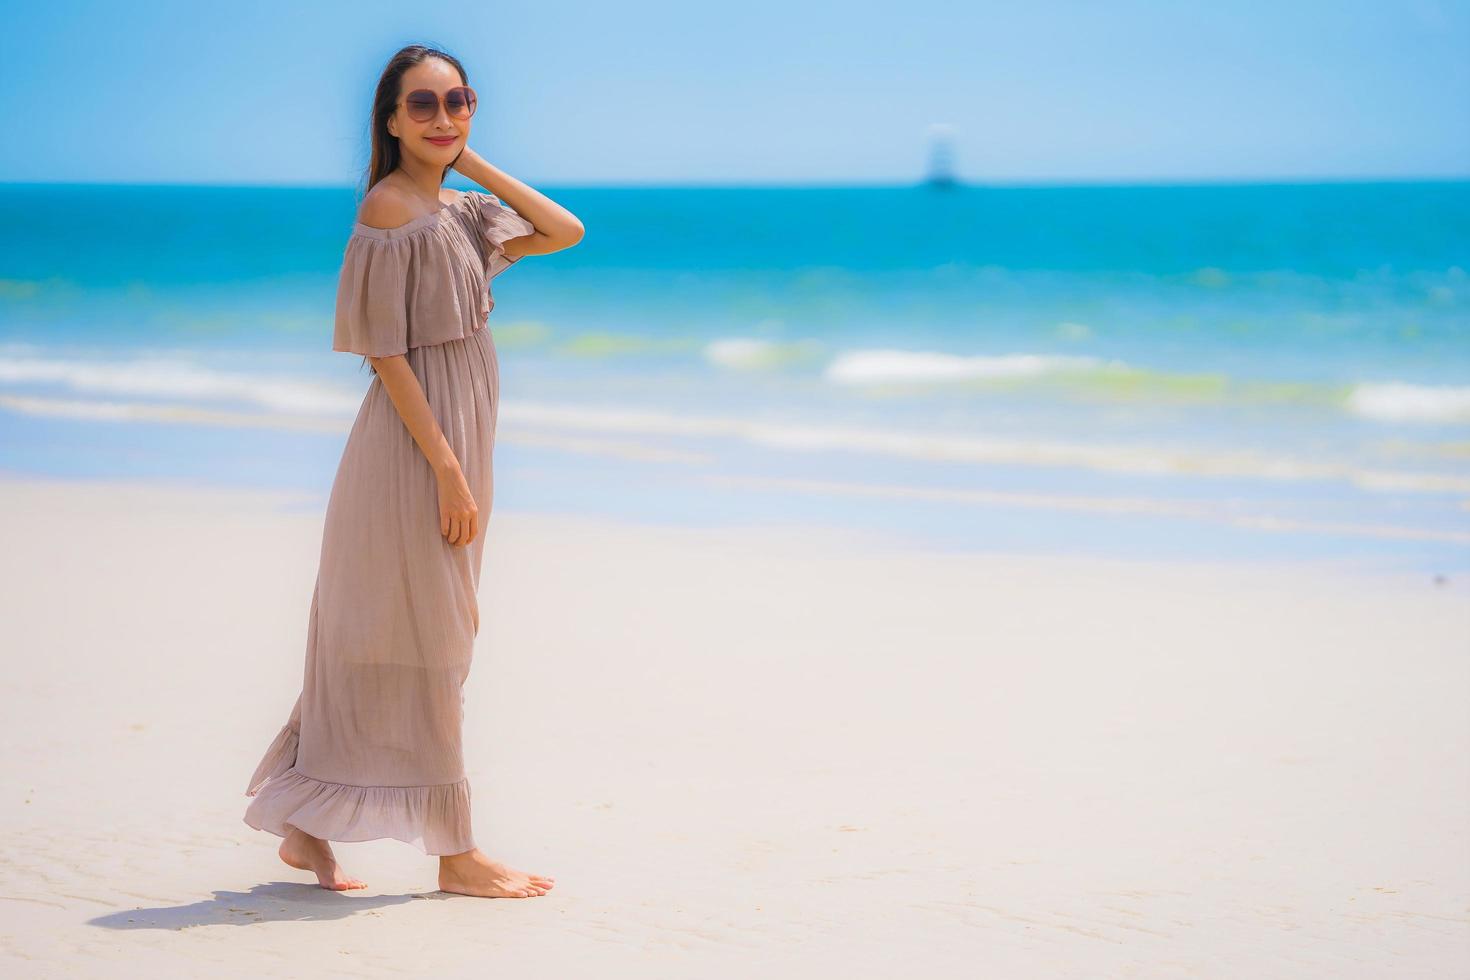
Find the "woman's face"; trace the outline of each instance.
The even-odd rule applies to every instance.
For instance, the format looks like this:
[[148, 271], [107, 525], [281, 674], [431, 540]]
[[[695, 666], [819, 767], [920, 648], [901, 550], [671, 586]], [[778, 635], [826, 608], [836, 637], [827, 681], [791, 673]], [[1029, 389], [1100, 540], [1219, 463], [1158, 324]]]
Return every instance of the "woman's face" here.
[[[402, 152], [438, 166], [449, 166], [461, 152], [469, 135], [471, 119], [458, 119], [450, 115], [443, 104], [446, 91], [464, 84], [457, 71], [449, 63], [437, 58], [430, 58], [411, 68], [402, 76], [399, 103], [387, 123], [388, 131], [399, 139]], [[404, 100], [408, 93], [424, 88], [437, 94], [439, 103], [435, 117], [424, 122], [418, 122], [409, 116]]]

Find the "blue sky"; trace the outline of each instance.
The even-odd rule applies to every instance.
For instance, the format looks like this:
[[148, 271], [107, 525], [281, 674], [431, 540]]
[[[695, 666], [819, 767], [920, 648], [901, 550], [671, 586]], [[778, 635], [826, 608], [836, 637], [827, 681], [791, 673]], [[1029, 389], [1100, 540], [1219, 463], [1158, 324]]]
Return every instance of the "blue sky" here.
[[556, 185], [885, 183], [911, 181], [923, 173], [930, 124], [954, 126], [957, 169], [965, 179], [1008, 181], [1470, 176], [1470, 1], [1218, 2], [807, 2], [443, 3], [63, 3], [5, 4], [0, 76], [12, 113], [0, 151], [0, 181], [353, 185], [365, 163], [367, 113], [374, 81], [388, 55], [403, 43], [433, 43], [459, 56], [481, 98], [470, 144], [498, 165], [530, 182]]

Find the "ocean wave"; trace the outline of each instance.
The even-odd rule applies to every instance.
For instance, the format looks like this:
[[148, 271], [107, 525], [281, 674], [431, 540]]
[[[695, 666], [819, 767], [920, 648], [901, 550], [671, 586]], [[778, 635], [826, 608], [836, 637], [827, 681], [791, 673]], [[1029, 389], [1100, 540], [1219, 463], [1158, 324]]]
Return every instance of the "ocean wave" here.
[[212, 369], [186, 359], [150, 356], [118, 360], [95, 360], [16, 356], [0, 357], [0, 384], [56, 384], [78, 392], [250, 403], [271, 411], [331, 415], [355, 413], [362, 395], [327, 382]]
[[[932, 462], [1029, 467], [1072, 467], [1101, 473], [1239, 479], [1283, 482], [1342, 481], [1369, 492], [1470, 494], [1470, 476], [1454, 473], [1375, 468], [1345, 462], [1244, 450], [995, 437], [861, 426], [804, 424], [795, 420], [708, 416], [616, 406], [558, 404], [511, 400], [502, 404], [499, 416], [511, 435], [529, 439], [538, 431], [547, 438], [557, 431], [580, 435], [691, 438], [707, 441], [698, 452], [707, 452], [711, 440], [726, 439], [772, 450], [806, 454], [849, 453]], [[78, 400], [0, 394], [0, 407], [19, 413], [109, 421], [165, 421], [194, 424], [344, 431], [351, 417], [341, 413], [223, 411], [200, 405]], [[598, 441], [561, 438], [568, 451], [589, 451]], [[672, 458], [685, 450], [658, 449], [646, 452], [646, 458], [672, 451]], [[688, 456], [684, 458], [708, 460], [708, 455]]]
[[1470, 386], [1432, 385], [1395, 382], [1348, 383], [1241, 379], [1218, 373], [1164, 371], [1138, 367], [1117, 359], [1022, 353], [992, 356], [965, 356], [936, 351], [913, 351], [894, 349], [860, 349], [842, 352], [829, 363], [823, 373], [826, 381], [845, 386], [949, 387], [957, 384], [996, 385], [1007, 387], [1048, 385], [1060, 393], [1110, 401], [1237, 405], [1291, 405], [1335, 411], [1366, 420], [1394, 423], [1470, 423]]
[[748, 370], [761, 370], [819, 361], [824, 346], [815, 340], [777, 341], [762, 338], [728, 337], [711, 341], [703, 347], [702, 354], [706, 361], [721, 367]]
[[1417, 422], [1440, 423], [1470, 422], [1470, 386], [1435, 386], [1401, 383], [1366, 383], [1354, 385], [1345, 401], [1345, 407], [1354, 414], [1368, 419], [1399, 422]]
[[1130, 369], [1121, 362], [1083, 356], [1026, 354], [1022, 353], [992, 356], [976, 355], [967, 356], [935, 351], [913, 351], [897, 349], [863, 349], [840, 352], [822, 372], [826, 380], [842, 385], [907, 384], [983, 380], [1008, 380], [1087, 371]]
[[230, 411], [189, 404], [168, 404], [49, 398], [0, 394], [0, 407], [28, 415], [108, 422], [162, 422], [223, 427], [240, 427], [329, 432], [347, 431], [351, 421], [315, 415]]
[[587, 431], [679, 437], [730, 438], [766, 448], [808, 453], [847, 452], [939, 462], [1052, 467], [1076, 467], [1099, 472], [1192, 477], [1237, 478], [1288, 482], [1343, 480], [1365, 490], [1440, 493], [1470, 493], [1470, 475], [1372, 469], [1335, 461], [1316, 461], [1249, 450], [1189, 449], [1162, 446], [1007, 439], [866, 427], [806, 425], [791, 421], [702, 416], [606, 406], [585, 406], [524, 402], [504, 403], [500, 417], [515, 424]]
[[919, 391], [960, 388], [991, 391], [1030, 388], [1061, 398], [1077, 398], [1108, 403], [1194, 405], [1293, 403], [1330, 406], [1342, 397], [1341, 386], [1295, 382], [1238, 380], [1218, 372], [1189, 372], [1149, 369], [1113, 358], [1017, 352], [1003, 355], [959, 355], [938, 351], [914, 351], [894, 349], [860, 349], [841, 352], [825, 367], [824, 379], [836, 385], [856, 389], [879, 387]]
[[[883, 387], [923, 389], [970, 385], [982, 389], [1036, 388], [1061, 399], [1079, 398], [1130, 404], [1299, 406], [1375, 422], [1460, 424], [1470, 422], [1470, 386], [1430, 385], [1399, 382], [1336, 383], [1237, 379], [1218, 373], [1171, 372], [1138, 367], [1117, 359], [1048, 354], [958, 355], [944, 352], [872, 348], [841, 351], [820, 368], [822, 378], [838, 387], [856, 390]], [[183, 351], [177, 357], [155, 354], [113, 360], [54, 356], [31, 344], [0, 347], [0, 386], [53, 385], [88, 394], [234, 402], [275, 412], [336, 415], [354, 414], [361, 401], [360, 391], [326, 380], [217, 369], [200, 364]], [[709, 342], [700, 350], [704, 360], [721, 368], [756, 371], [823, 364], [823, 346], [815, 340], [785, 341], [735, 336]]]

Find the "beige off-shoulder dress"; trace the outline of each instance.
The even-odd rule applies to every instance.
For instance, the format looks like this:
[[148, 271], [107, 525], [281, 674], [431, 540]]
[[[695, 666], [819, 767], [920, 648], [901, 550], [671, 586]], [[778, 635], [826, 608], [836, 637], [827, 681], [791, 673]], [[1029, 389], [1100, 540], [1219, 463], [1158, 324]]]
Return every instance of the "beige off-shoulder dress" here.
[[355, 223], [346, 246], [336, 302], [333, 350], [374, 356], [405, 355], [463, 471], [480, 513], [481, 533], [467, 546], [450, 545], [441, 533], [436, 477], [375, 374], [350, 431], [331, 490], [307, 632], [303, 686], [294, 707], [248, 783], [245, 823], [283, 837], [294, 827], [328, 841], [403, 840], [434, 856], [473, 849], [470, 790], [462, 752], [463, 691], [479, 626], [477, 592], [486, 527], [493, 501], [492, 453], [499, 403], [498, 358], [487, 320], [494, 303], [489, 282], [519, 258], [505, 255], [504, 241], [533, 233], [534, 226], [490, 194], [472, 190], [439, 210], [388, 230]]

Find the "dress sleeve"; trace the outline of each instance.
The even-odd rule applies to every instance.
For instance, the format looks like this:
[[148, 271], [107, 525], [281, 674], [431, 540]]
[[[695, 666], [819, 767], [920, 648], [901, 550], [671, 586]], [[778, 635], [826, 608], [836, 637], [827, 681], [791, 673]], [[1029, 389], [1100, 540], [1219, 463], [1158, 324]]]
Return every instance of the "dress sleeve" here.
[[470, 193], [478, 213], [479, 229], [486, 246], [485, 253], [487, 280], [493, 278], [524, 256], [507, 256], [504, 250], [505, 241], [535, 233], [535, 226], [499, 200], [495, 195], [484, 192], [475, 191]]
[[408, 348], [408, 278], [411, 254], [410, 242], [405, 238], [381, 239], [353, 235], [347, 246], [339, 279], [335, 313], [333, 350], [382, 358], [405, 353]]

